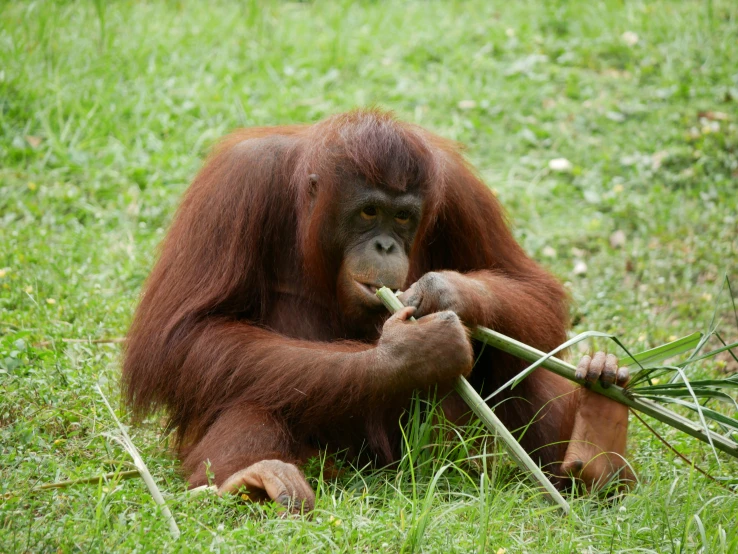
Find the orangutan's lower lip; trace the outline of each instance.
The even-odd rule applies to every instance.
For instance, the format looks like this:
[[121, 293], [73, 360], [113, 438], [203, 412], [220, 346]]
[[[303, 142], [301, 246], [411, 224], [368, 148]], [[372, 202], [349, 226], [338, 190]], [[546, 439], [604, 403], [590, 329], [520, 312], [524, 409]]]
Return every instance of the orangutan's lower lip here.
[[365, 283], [357, 281], [358, 284], [366, 291], [370, 294], [375, 295], [378, 289], [381, 288], [381, 285], [377, 285], [369, 283]]
[[364, 294], [366, 300], [381, 305], [381, 301], [379, 299], [376, 295], [377, 291], [385, 285], [380, 284], [370, 283], [355, 280], [356, 285]]

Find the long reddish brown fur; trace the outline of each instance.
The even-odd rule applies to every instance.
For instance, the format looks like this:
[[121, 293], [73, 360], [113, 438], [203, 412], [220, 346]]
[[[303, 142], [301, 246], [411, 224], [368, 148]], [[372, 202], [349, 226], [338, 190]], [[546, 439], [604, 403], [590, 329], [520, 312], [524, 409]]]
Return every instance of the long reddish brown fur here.
[[[414, 184], [424, 191], [423, 217], [411, 254], [407, 287], [428, 271], [446, 269], [480, 274], [496, 298], [495, 309], [475, 314], [475, 320], [547, 352], [565, 340], [567, 301], [559, 283], [526, 255], [512, 236], [498, 201], [465, 160], [457, 145], [379, 110], [361, 110], [339, 115], [313, 125], [247, 129], [232, 134], [214, 151], [186, 194], [161, 249], [160, 257], [148, 281], [130, 331], [122, 373], [126, 397], [138, 415], [165, 408], [179, 437], [186, 470], [196, 472], [190, 479], [193, 485], [203, 482], [202, 460], [210, 457], [219, 483], [231, 472], [268, 457], [300, 461], [315, 447], [327, 446], [358, 452], [364, 444], [380, 463], [391, 462], [398, 454], [397, 420], [411, 395], [409, 390], [388, 391], [377, 384], [377, 368], [346, 361], [371, 349], [379, 334], [358, 333], [356, 323], [339, 312], [334, 296], [340, 253], [331, 252], [323, 238], [333, 224], [335, 190], [342, 184], [340, 168], [349, 167], [375, 185], [402, 190]], [[537, 373], [512, 392], [515, 397], [502, 403], [497, 412], [511, 429], [525, 426], [558, 390], [547, 374]], [[484, 395], [522, 368], [520, 361], [487, 347], [469, 379]], [[544, 445], [557, 442], [563, 413], [555, 413], [528, 428], [522, 443], [547, 465], [560, 458], [561, 448]], [[318, 199], [311, 205], [309, 174], [319, 174]]]

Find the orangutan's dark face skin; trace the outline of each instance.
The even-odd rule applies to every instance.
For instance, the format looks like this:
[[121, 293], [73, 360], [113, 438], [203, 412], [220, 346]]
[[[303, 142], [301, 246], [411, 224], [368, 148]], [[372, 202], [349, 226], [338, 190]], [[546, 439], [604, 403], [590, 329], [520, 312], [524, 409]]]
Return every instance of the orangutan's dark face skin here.
[[420, 220], [422, 207], [422, 197], [416, 192], [390, 192], [368, 185], [361, 179], [355, 178], [348, 181], [338, 205], [341, 209], [336, 215], [336, 223], [331, 240], [335, 248], [344, 253], [337, 280], [338, 296], [343, 313], [348, 316], [359, 317], [373, 312], [386, 313], [375, 293], [379, 287], [385, 286], [395, 290], [401, 289], [407, 280], [409, 268], [409, 255]]

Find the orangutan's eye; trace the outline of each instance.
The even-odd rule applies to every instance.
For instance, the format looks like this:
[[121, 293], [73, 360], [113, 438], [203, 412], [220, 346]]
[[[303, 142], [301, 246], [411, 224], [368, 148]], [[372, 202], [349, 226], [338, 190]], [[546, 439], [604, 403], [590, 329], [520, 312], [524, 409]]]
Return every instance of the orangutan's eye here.
[[395, 215], [395, 219], [399, 224], [404, 225], [408, 223], [410, 219], [410, 214], [408, 211], [402, 210]]
[[361, 217], [366, 220], [372, 220], [376, 218], [377, 216], [377, 209], [373, 206], [368, 206], [364, 208], [363, 208], [361, 212]]

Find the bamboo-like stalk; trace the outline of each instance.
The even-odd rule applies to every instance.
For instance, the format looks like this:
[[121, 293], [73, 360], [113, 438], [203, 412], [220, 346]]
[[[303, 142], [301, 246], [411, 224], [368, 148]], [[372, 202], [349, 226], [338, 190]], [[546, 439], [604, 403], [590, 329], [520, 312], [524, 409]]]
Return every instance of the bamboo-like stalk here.
[[[738, 443], [682, 416], [655, 402], [638, 396], [636, 392], [614, 385], [607, 388], [602, 387], [599, 382], [592, 384], [576, 377], [576, 368], [571, 364], [552, 356], [539, 365], [544, 368], [571, 381], [587, 387], [591, 390], [678, 429], [738, 459]], [[482, 326], [477, 326], [471, 335], [477, 340], [532, 363], [536, 362], [547, 355], [543, 352], [505, 335]], [[376, 294], [388, 305], [384, 298], [394, 297], [401, 304], [391, 290], [383, 288]]]
[[[701, 425], [686, 418], [653, 401], [637, 396], [636, 392], [613, 385], [607, 388], [602, 387], [598, 381], [594, 384], [587, 384], [588, 388], [615, 401], [641, 412], [678, 429], [708, 444], [712, 443], [715, 448], [738, 458], [738, 444], [724, 436], [706, 429]], [[546, 353], [490, 329], [479, 326], [473, 332], [472, 337], [489, 345], [532, 363], [544, 357]], [[585, 381], [575, 377], [576, 368], [572, 365], [555, 357], [550, 357], [540, 365], [553, 373], [585, 386]]]
[[144, 461], [127, 432], [118, 418], [115, 413], [99, 385], [96, 385], [96, 390], [100, 395], [108, 410], [119, 429], [119, 435], [109, 434], [104, 434], [119, 443], [128, 453], [132, 458], [136, 468], [147, 487], [154, 501], [160, 508], [162, 513], [168, 524], [170, 532], [174, 540], [178, 540], [180, 536], [180, 531], [176, 522], [162, 494]]
[[[507, 448], [513, 459], [522, 470], [530, 472], [536, 482], [543, 486], [549, 498], [557, 504], [568, 515], [570, 511], [570, 506], [540, 468], [530, 457], [482, 398], [464, 377], [460, 376], [454, 381], [454, 388], [475, 414], [490, 430], [498, 434]], [[402, 308], [403, 304], [390, 289], [382, 287], [376, 294], [392, 314]]]

